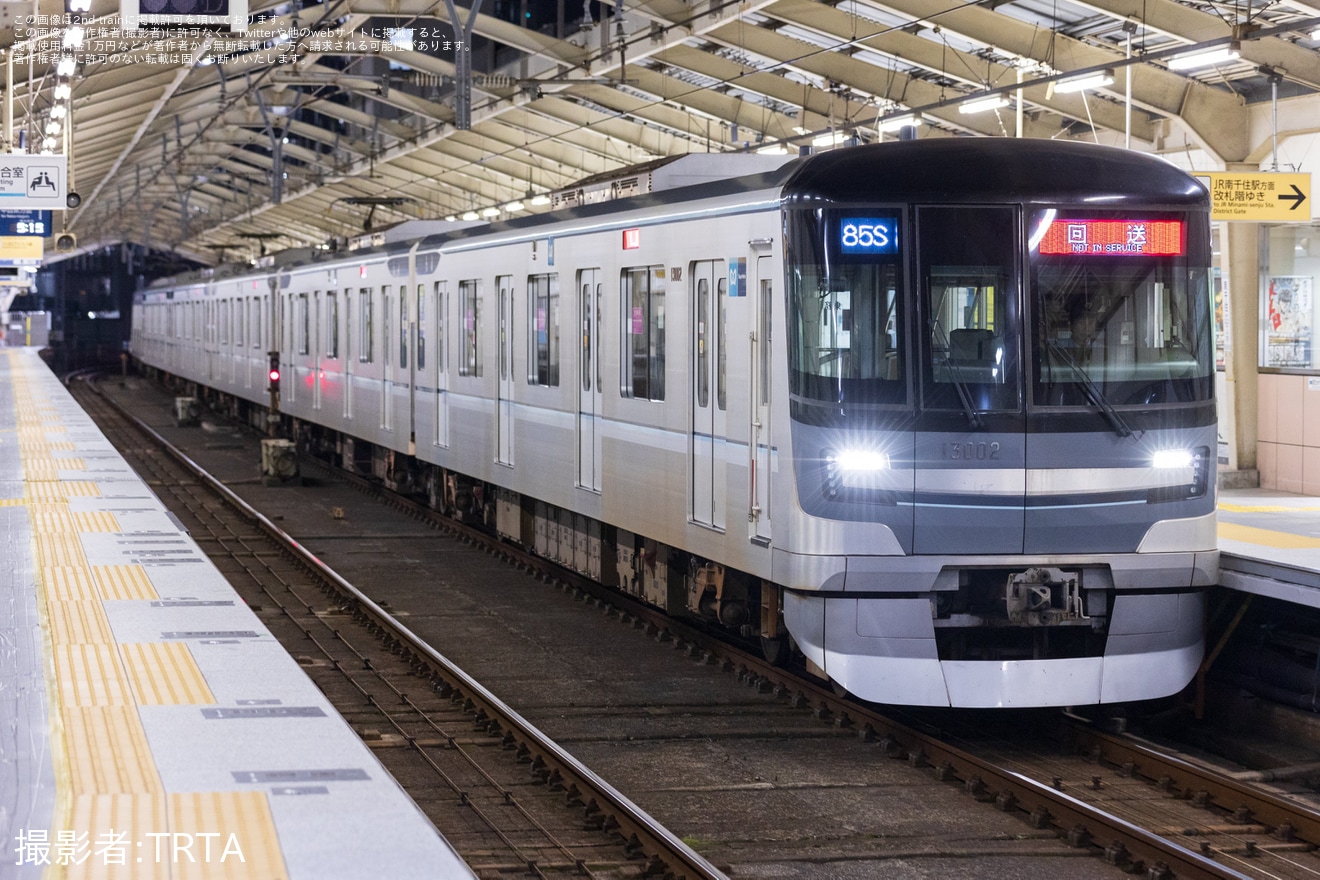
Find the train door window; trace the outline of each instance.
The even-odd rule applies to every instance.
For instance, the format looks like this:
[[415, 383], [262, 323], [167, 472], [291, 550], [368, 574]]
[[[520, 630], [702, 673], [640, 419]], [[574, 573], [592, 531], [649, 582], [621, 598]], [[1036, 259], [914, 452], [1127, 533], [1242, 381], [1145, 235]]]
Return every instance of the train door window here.
[[665, 271], [663, 265], [623, 269], [621, 280], [621, 308], [623, 323], [621, 394], [625, 397], [663, 402], [665, 395]]
[[327, 293], [326, 326], [326, 337], [327, 341], [326, 354], [328, 358], [335, 359], [339, 358], [339, 305], [338, 292], [330, 289]]
[[398, 367], [407, 369], [408, 363], [408, 344], [407, 340], [409, 328], [408, 321], [408, 302], [407, 289], [406, 285], [400, 285], [399, 292], [399, 354]]
[[462, 316], [460, 375], [478, 377], [482, 375], [482, 364], [480, 346], [481, 302], [480, 291], [481, 281], [475, 280], [459, 281], [460, 305]]
[[446, 325], [447, 311], [447, 281], [437, 281], [434, 285], [434, 293], [433, 312], [435, 316], [436, 331], [435, 336], [435, 361], [438, 374], [443, 374], [447, 371], [446, 350], [447, 329]]
[[219, 342], [223, 345], [228, 345], [229, 335], [230, 303], [227, 299], [220, 303], [220, 309], [221, 317], [219, 323]]
[[709, 405], [709, 344], [708, 335], [710, 328], [709, 316], [710, 304], [709, 279], [700, 278], [697, 285], [696, 322], [697, 366], [696, 389], [699, 406], [704, 409]]
[[365, 363], [372, 363], [373, 355], [372, 336], [374, 301], [373, 296], [374, 292], [372, 288], [364, 287], [359, 290], [359, 361]]
[[299, 354], [306, 355], [310, 353], [309, 345], [310, 335], [310, 314], [308, 294], [298, 294], [297, 305], [296, 331], [299, 336], [297, 347]]
[[248, 298], [238, 298], [235, 302], [235, 310], [233, 330], [233, 343], [236, 348], [241, 348], [244, 344], [244, 334], [247, 320]]
[[384, 285], [382, 289], [383, 333], [384, 362], [386, 367], [391, 366], [392, 324], [392, 285]]
[[924, 399], [926, 406], [939, 409], [973, 409], [977, 411], [1014, 411], [1020, 407], [1015, 282], [1014, 210], [1006, 207], [942, 207], [921, 209], [919, 216], [919, 245], [927, 338]]
[[761, 279], [759, 289], [760, 298], [759, 357], [759, 371], [760, 405], [768, 405], [770, 400], [770, 387], [771, 373], [770, 369], [772, 345], [771, 340], [773, 293], [773, 285], [771, 279]]
[[593, 344], [592, 329], [594, 325], [591, 319], [592, 315], [592, 293], [589, 277], [590, 273], [584, 272], [579, 274], [582, 280], [580, 301], [581, 309], [582, 354], [581, 361], [581, 382], [583, 391], [590, 391], [592, 387], [591, 365]]
[[559, 291], [557, 273], [528, 277], [528, 384], [557, 387], [559, 383]]
[[718, 410], [725, 411], [727, 402], [726, 385], [727, 350], [726, 340], [727, 320], [728, 281], [726, 277], [722, 277], [717, 280], [717, 304], [716, 311], [717, 331], [716, 400]]
[[416, 290], [416, 332], [417, 336], [416, 351], [416, 369], [419, 373], [425, 370], [426, 352], [426, 320], [425, 285], [418, 283]]

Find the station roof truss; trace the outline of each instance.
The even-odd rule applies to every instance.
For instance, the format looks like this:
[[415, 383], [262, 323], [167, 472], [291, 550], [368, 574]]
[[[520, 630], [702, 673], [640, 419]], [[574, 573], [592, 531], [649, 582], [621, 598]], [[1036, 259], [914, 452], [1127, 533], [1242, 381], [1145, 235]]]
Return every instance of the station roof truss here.
[[[932, 4], [923, 0], [640, 0], [617, 7], [595, 0], [482, 0], [472, 21], [472, 41], [462, 48], [444, 0], [333, 0], [307, 4], [254, 1], [247, 35], [182, 30], [117, 33], [117, 0], [93, 0], [72, 86], [68, 145], [72, 184], [83, 203], [63, 214], [62, 229], [76, 233], [81, 250], [126, 241], [178, 252], [207, 263], [292, 247], [320, 246], [409, 219], [442, 219], [522, 203], [590, 177], [655, 159], [694, 152], [750, 152], [892, 139], [885, 123], [916, 112], [924, 123], [919, 136], [1014, 136], [1020, 99], [1023, 136], [1092, 140], [1154, 151], [1197, 149], [1221, 166], [1260, 158], [1249, 121], [1252, 108], [1320, 93], [1320, 14], [1320, 1], [1014, 0]], [[57, 57], [36, 51], [66, 29], [62, 5], [37, 0], [55, 27], [6, 29], [14, 71], [14, 140], [38, 138], [53, 105]], [[460, 50], [472, 61], [470, 128], [456, 127]], [[1213, 66], [1179, 70], [1174, 59], [1211, 47], [1232, 49], [1238, 56]], [[975, 115], [959, 106], [981, 94], [1011, 99], [1005, 107]], [[1087, 73], [1103, 74], [1113, 82], [1081, 92], [1060, 85]], [[460, 5], [459, 28], [472, 17], [471, 5]]]

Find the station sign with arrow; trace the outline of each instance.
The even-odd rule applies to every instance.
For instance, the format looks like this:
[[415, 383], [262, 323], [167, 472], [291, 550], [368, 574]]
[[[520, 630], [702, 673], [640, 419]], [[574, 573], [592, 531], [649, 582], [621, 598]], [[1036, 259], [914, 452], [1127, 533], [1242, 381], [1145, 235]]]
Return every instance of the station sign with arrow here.
[[1208, 183], [1212, 200], [1211, 220], [1280, 221], [1310, 221], [1312, 216], [1310, 193], [1311, 174], [1307, 173], [1233, 172], [1196, 174]]

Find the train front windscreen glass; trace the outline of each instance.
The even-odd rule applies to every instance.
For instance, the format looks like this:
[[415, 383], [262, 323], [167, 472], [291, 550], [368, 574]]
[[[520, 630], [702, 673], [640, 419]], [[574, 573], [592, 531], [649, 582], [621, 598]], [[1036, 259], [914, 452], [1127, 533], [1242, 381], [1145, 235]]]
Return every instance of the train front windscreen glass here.
[[1038, 407], [1090, 406], [1101, 396], [1112, 407], [1204, 401], [1213, 397], [1213, 356], [1208, 293], [1208, 257], [1203, 217], [1196, 215], [1137, 215], [1059, 210], [1038, 212], [1029, 225], [1030, 293], [1034, 371], [1033, 404]]

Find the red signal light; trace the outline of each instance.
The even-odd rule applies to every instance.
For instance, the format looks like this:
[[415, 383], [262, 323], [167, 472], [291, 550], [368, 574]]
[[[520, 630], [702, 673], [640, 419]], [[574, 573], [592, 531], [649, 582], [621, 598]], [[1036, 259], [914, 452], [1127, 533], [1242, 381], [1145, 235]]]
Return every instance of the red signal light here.
[[278, 383], [280, 379], [280, 371], [277, 369], [271, 369], [268, 374], [270, 382], [273, 384]]

